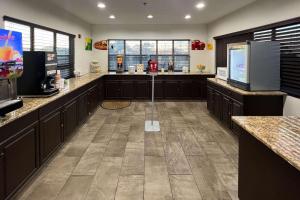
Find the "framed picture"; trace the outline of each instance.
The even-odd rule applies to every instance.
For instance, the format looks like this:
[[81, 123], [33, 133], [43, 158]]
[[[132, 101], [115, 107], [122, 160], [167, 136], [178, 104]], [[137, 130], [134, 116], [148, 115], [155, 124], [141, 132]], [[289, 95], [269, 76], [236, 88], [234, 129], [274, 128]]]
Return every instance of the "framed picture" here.
[[92, 38], [86, 37], [85, 40], [85, 50], [92, 51]]
[[94, 48], [100, 50], [108, 50], [108, 41], [106, 40], [102, 40], [94, 43]]

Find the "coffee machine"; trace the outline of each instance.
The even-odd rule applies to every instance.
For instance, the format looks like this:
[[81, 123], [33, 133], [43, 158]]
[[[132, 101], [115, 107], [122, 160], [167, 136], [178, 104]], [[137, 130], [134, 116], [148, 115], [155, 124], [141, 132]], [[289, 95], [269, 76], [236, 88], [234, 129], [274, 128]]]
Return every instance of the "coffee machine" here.
[[53, 52], [36, 51], [34, 52], [24, 52], [24, 71], [22, 77], [18, 79], [17, 84], [17, 91], [18, 95], [26, 97], [46, 97], [54, 95], [58, 93], [59, 91], [55, 86], [54, 82], [57, 68], [57, 55]]

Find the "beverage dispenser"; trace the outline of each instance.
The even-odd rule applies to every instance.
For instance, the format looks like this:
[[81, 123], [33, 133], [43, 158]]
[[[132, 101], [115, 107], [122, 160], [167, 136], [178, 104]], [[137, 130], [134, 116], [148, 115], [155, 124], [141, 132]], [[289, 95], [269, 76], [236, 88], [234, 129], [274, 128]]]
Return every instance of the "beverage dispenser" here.
[[4, 116], [5, 114], [17, 109], [23, 106], [22, 98], [17, 98], [17, 88], [16, 79], [22, 75], [23, 71], [23, 57], [22, 38], [22, 34], [18, 32], [0, 29], [0, 116]]

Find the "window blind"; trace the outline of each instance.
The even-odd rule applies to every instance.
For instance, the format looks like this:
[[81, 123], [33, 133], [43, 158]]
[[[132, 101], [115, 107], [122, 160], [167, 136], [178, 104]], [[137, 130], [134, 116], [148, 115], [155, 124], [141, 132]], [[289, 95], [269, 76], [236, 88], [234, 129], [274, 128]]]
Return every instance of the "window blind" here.
[[45, 30], [38, 28], [34, 28], [34, 51], [44, 51], [53, 52], [54, 50], [54, 32]]
[[275, 39], [281, 43], [281, 89], [288, 93], [296, 96], [300, 96], [300, 22], [299, 24], [281, 27], [275, 29]]
[[268, 30], [261, 31], [255, 32], [254, 33], [254, 40], [257, 41], [271, 41], [272, 39], [272, 29], [270, 29]]
[[31, 49], [31, 35], [30, 26], [25, 25], [16, 23], [9, 21], [4, 21], [4, 28], [7, 30], [15, 31], [23, 33], [22, 34], [22, 39], [23, 51], [30, 51]]

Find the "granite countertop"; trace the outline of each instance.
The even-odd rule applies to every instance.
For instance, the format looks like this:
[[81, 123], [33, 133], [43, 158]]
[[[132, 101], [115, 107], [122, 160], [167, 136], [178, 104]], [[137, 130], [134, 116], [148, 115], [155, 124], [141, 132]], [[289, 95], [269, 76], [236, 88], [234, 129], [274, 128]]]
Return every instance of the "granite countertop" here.
[[279, 91], [246, 91], [232, 86], [225, 81], [217, 78], [208, 78], [208, 82], [209, 81], [222, 86], [234, 92], [236, 92], [242, 95], [266, 95], [279, 96], [283, 95], [281, 96], [287, 95], [286, 93]]
[[94, 73], [91, 73], [87, 74], [77, 78], [73, 78], [69, 79], [69, 87], [68, 87], [61, 91], [57, 94], [53, 96], [45, 98], [23, 98], [23, 107], [7, 114], [4, 118], [0, 118], [0, 127], [1, 127], [35, 110], [71, 92], [77, 89], [78, 88], [83, 86], [105, 75], [105, 74]]
[[236, 123], [253, 136], [269, 148], [278, 155], [284, 159], [300, 171], [300, 117], [284, 117], [280, 116], [272, 117], [257, 117], [253, 116], [247, 117], [246, 116], [240, 117], [235, 116], [231, 118]]

